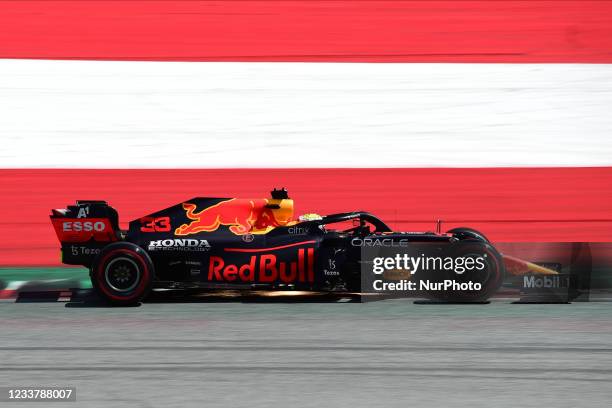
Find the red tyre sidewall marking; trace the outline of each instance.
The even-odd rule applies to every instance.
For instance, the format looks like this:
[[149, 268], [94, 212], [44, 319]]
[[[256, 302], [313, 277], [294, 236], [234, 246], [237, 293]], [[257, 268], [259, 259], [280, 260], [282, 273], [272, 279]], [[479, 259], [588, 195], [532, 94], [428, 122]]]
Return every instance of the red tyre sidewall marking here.
[[[140, 295], [145, 288], [150, 274], [147, 263], [143, 257], [135, 251], [127, 249], [117, 249], [111, 251], [103, 257], [95, 272], [95, 278], [98, 283], [98, 286], [103, 293], [111, 299], [120, 300], [129, 300]], [[126, 255], [132, 258], [142, 266], [141, 273], [141, 279], [137, 287], [131, 291], [130, 295], [122, 296], [115, 294], [106, 287], [106, 283], [104, 277], [104, 272], [107, 260], [111, 257], [117, 254], [121, 254]]]

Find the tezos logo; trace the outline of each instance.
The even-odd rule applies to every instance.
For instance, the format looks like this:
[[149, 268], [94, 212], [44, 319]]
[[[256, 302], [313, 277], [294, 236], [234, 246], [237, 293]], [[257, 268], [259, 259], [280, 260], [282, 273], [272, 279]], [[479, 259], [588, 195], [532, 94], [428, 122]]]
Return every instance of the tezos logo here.
[[162, 240], [149, 241], [148, 250], [152, 251], [159, 250], [166, 250], [189, 251], [208, 251], [211, 247], [207, 240], [201, 239], [166, 239]]

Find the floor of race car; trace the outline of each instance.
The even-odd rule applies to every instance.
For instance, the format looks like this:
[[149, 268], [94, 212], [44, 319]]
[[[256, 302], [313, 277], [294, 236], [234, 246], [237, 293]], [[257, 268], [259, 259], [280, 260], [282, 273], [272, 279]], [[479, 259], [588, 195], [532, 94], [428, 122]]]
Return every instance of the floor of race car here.
[[[551, 305], [513, 305], [498, 299], [487, 305], [418, 305], [409, 300], [391, 300], [371, 303], [252, 302], [145, 303], [139, 307], [115, 308], [76, 302], [0, 303], [0, 383], [7, 385], [77, 386], [77, 406], [100, 407], [139, 407], [196, 406], [269, 407], [272, 400], [275, 406], [340, 407], [395, 406], [440, 407], [451, 401], [454, 407], [494, 406], [498, 407], [587, 406], [608, 406], [612, 393], [612, 328], [609, 303], [582, 303]], [[54, 403], [53, 407], [75, 407], [74, 403]]]

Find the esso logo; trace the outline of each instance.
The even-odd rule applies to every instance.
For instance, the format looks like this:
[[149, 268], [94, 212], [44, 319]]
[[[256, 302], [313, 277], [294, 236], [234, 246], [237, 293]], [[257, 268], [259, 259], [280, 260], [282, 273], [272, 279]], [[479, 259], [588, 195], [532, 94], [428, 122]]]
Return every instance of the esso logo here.
[[100, 232], [105, 230], [106, 226], [105, 222], [99, 221], [95, 222], [89, 221], [68, 221], [63, 223], [63, 232], [79, 232], [83, 231], [87, 232], [94, 231]]

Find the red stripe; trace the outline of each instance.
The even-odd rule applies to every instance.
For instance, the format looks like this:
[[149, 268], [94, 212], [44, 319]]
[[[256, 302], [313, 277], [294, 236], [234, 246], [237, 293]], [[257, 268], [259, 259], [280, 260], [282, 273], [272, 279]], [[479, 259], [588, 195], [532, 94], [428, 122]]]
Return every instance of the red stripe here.
[[356, 210], [369, 211], [379, 216], [396, 230], [433, 230], [436, 219], [451, 220], [443, 224], [444, 229], [465, 225], [480, 229], [494, 241], [589, 241], [612, 242], [612, 168], [555, 168], [433, 169], [290, 169], [110, 170], [0, 170], [0, 189], [4, 198], [0, 201], [0, 265], [54, 265], [59, 263], [59, 245], [48, 216], [51, 208], [61, 208], [77, 199], [105, 199], [118, 209], [124, 229], [128, 221], [195, 196], [243, 197], [248, 198], [266, 197], [272, 187], [286, 186], [295, 202], [296, 214], [313, 212], [324, 214]]
[[303, 245], [308, 244], [312, 244], [316, 241], [312, 240], [310, 241], [306, 241], [285, 245], [274, 247], [263, 248], [255, 249], [233, 248], [225, 248], [224, 251], [229, 252], [241, 252], [248, 253], [267, 252], [286, 248]]
[[272, 1], [110, 1], [0, 1], [0, 58], [227, 61], [406, 61], [432, 62], [612, 62], [612, 3], [608, 1], [464, 1]]
[[14, 290], [0, 290], [0, 299], [9, 299], [16, 298], [18, 293], [18, 291]]

